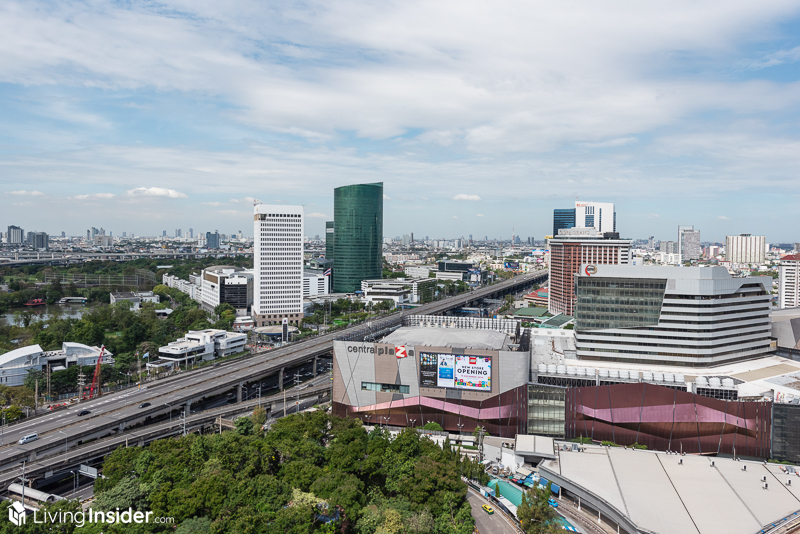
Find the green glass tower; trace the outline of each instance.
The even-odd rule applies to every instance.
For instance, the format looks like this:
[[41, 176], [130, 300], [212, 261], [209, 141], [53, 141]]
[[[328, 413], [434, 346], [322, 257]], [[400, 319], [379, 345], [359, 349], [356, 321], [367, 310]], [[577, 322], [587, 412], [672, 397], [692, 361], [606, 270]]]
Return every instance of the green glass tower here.
[[383, 183], [373, 183], [338, 187], [334, 191], [333, 293], [352, 293], [361, 289], [361, 281], [368, 279], [380, 279], [382, 274], [383, 202]]

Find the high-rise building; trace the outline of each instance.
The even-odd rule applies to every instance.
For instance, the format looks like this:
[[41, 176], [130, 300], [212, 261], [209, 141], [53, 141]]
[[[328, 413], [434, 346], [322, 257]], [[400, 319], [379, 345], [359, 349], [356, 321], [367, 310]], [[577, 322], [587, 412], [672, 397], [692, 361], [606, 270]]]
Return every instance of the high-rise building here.
[[175, 232], [175, 237], [178, 238], [182, 237], [182, 229], [176, 229]]
[[772, 277], [732, 278], [725, 267], [679, 267], [588, 265], [584, 263], [575, 278], [577, 295], [575, 334], [578, 359], [704, 367], [763, 356], [770, 352], [771, 323], [769, 318]]
[[62, 231], [61, 233], [61, 237], [64, 238], [66, 237], [65, 232], [66, 231]]
[[165, 230], [163, 230], [162, 235], [162, 237], [166, 237], [167, 235], [167, 231]]
[[361, 290], [361, 280], [381, 278], [382, 272], [383, 202], [383, 183], [371, 183], [339, 187], [334, 190], [334, 245], [333, 252], [334, 266], [333, 293], [351, 293]]
[[780, 309], [800, 307], [800, 254], [786, 255], [782, 258], [779, 267], [779, 300], [778, 304]]
[[49, 245], [49, 237], [47, 233], [43, 232], [28, 232], [27, 237], [27, 241], [34, 249], [41, 250], [47, 250]]
[[616, 232], [616, 215], [613, 203], [603, 203], [575, 201], [575, 227], [580, 228], [595, 228], [599, 233]]
[[213, 233], [209, 232], [206, 233], [206, 249], [220, 249], [220, 235], [217, 230]]
[[553, 237], [558, 236], [559, 230], [562, 229], [567, 229], [575, 227], [575, 211], [574, 207], [569, 209], [554, 209], [553, 220]]
[[765, 263], [766, 244], [765, 236], [755, 236], [748, 234], [741, 234], [737, 236], [726, 236], [726, 246], [725, 250], [726, 260], [736, 264]]
[[570, 234], [562, 234], [549, 240], [550, 260], [548, 307], [551, 313], [560, 313], [573, 316], [575, 307], [575, 288], [574, 275], [581, 269], [581, 264], [598, 265], [629, 265], [630, 257], [631, 240], [620, 239], [616, 233], [601, 234], [592, 229], [576, 228], [570, 230], [564, 230]]
[[20, 227], [12, 225], [8, 227], [7, 243], [12, 244], [20, 244], [23, 242], [24, 230]]
[[654, 236], [649, 236], [648, 241], [648, 248], [649, 250], [653, 250], [654, 248]]
[[681, 261], [694, 260], [700, 259], [702, 251], [700, 243], [700, 230], [694, 230], [693, 225], [679, 225], [678, 230], [678, 252], [681, 256]]
[[91, 234], [90, 230], [87, 230], [86, 235], [86, 239], [88, 241], [86, 242], [91, 241]]
[[660, 241], [659, 246], [659, 251], [666, 254], [678, 254], [679, 247], [678, 246], [678, 242], [674, 241]]
[[127, 232], [123, 231], [122, 237], [125, 238], [123, 237], [127, 237]]
[[188, 233], [188, 237], [193, 240], [194, 236], [193, 228], [189, 228]]
[[303, 316], [303, 260], [304, 210], [302, 206], [269, 205], [257, 204], [254, 209], [254, 279], [253, 318], [257, 326], [281, 323], [284, 318], [290, 323], [299, 324]]

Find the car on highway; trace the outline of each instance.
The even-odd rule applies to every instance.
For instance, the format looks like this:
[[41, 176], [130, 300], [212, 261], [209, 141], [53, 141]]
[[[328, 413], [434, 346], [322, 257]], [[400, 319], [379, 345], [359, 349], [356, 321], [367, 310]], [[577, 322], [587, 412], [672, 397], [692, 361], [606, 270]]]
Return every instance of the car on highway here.
[[39, 438], [37, 433], [33, 433], [25, 436], [21, 438], [18, 442], [18, 444], [25, 444], [39, 439]]
[[486, 504], [484, 504], [483, 506], [482, 504], [482, 508], [487, 514], [491, 515], [494, 514], [494, 509], [490, 506]]
[[554, 500], [555, 499], [549, 498], [548, 502], [550, 506], [556, 508], [558, 507], [558, 503]]
[[91, 413], [89, 410], [82, 410], [78, 412], [77, 411], [77, 416], [82, 416], [87, 415]]
[[146, 402], [139, 404], [138, 408], [141, 409], [151, 406], [151, 403], [147, 402]]

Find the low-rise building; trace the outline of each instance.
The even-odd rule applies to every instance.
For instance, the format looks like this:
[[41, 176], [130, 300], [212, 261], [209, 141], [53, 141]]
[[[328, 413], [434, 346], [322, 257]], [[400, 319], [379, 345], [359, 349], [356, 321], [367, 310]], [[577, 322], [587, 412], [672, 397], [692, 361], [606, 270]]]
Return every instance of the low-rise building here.
[[[87, 366], [96, 364], [102, 348], [88, 346], [83, 344], [71, 342], [63, 342], [61, 351], [44, 351], [39, 344], [19, 348], [0, 355], [0, 385], [13, 387], [24, 385], [24, 380], [30, 371], [42, 371], [49, 365], [52, 372], [66, 369], [75, 365]], [[103, 357], [103, 363], [114, 363], [113, 355], [109, 351], [105, 351]]]
[[118, 292], [110, 294], [110, 304], [113, 305], [119, 302], [124, 301], [130, 302], [133, 310], [139, 310], [143, 302], [159, 303], [160, 297], [151, 291], [147, 292]]
[[[214, 329], [206, 329], [197, 331], [190, 331], [183, 337], [159, 349], [160, 360], [182, 363], [210, 360], [243, 351], [247, 340], [246, 334]], [[158, 362], [150, 362], [147, 367], [157, 367]]]
[[379, 302], [383, 300], [393, 300], [398, 304], [410, 303], [415, 304], [427, 303], [434, 300], [436, 288], [436, 280], [429, 278], [398, 278], [392, 279], [365, 280], [361, 282], [361, 289], [367, 302]]
[[254, 274], [252, 270], [246, 270], [240, 267], [230, 266], [213, 266], [203, 270], [201, 278], [202, 282], [201, 305], [205, 310], [211, 312], [220, 304], [227, 303], [235, 308], [237, 315], [244, 316], [249, 314], [253, 301]]

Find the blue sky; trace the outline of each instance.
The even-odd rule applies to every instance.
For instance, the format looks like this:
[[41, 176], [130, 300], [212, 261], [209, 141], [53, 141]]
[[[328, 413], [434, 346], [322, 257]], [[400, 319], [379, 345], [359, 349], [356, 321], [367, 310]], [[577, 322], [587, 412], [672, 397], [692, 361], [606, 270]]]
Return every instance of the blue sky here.
[[385, 235], [509, 237], [513, 233], [540, 238], [551, 231], [553, 208], [570, 207], [576, 198], [616, 203], [619, 229], [624, 236], [674, 239], [679, 224], [694, 224], [705, 240], [723, 240], [726, 233], [766, 234], [769, 242], [800, 241], [800, 1], [636, 2], [411, 2], [124, 2], [8, 2], [0, 4], [0, 223], [77, 236], [92, 226], [151, 235], [177, 228], [252, 234], [252, 200], [306, 205], [308, 235], [324, 234], [324, 221], [332, 217], [332, 188], [357, 182], [385, 182]]

